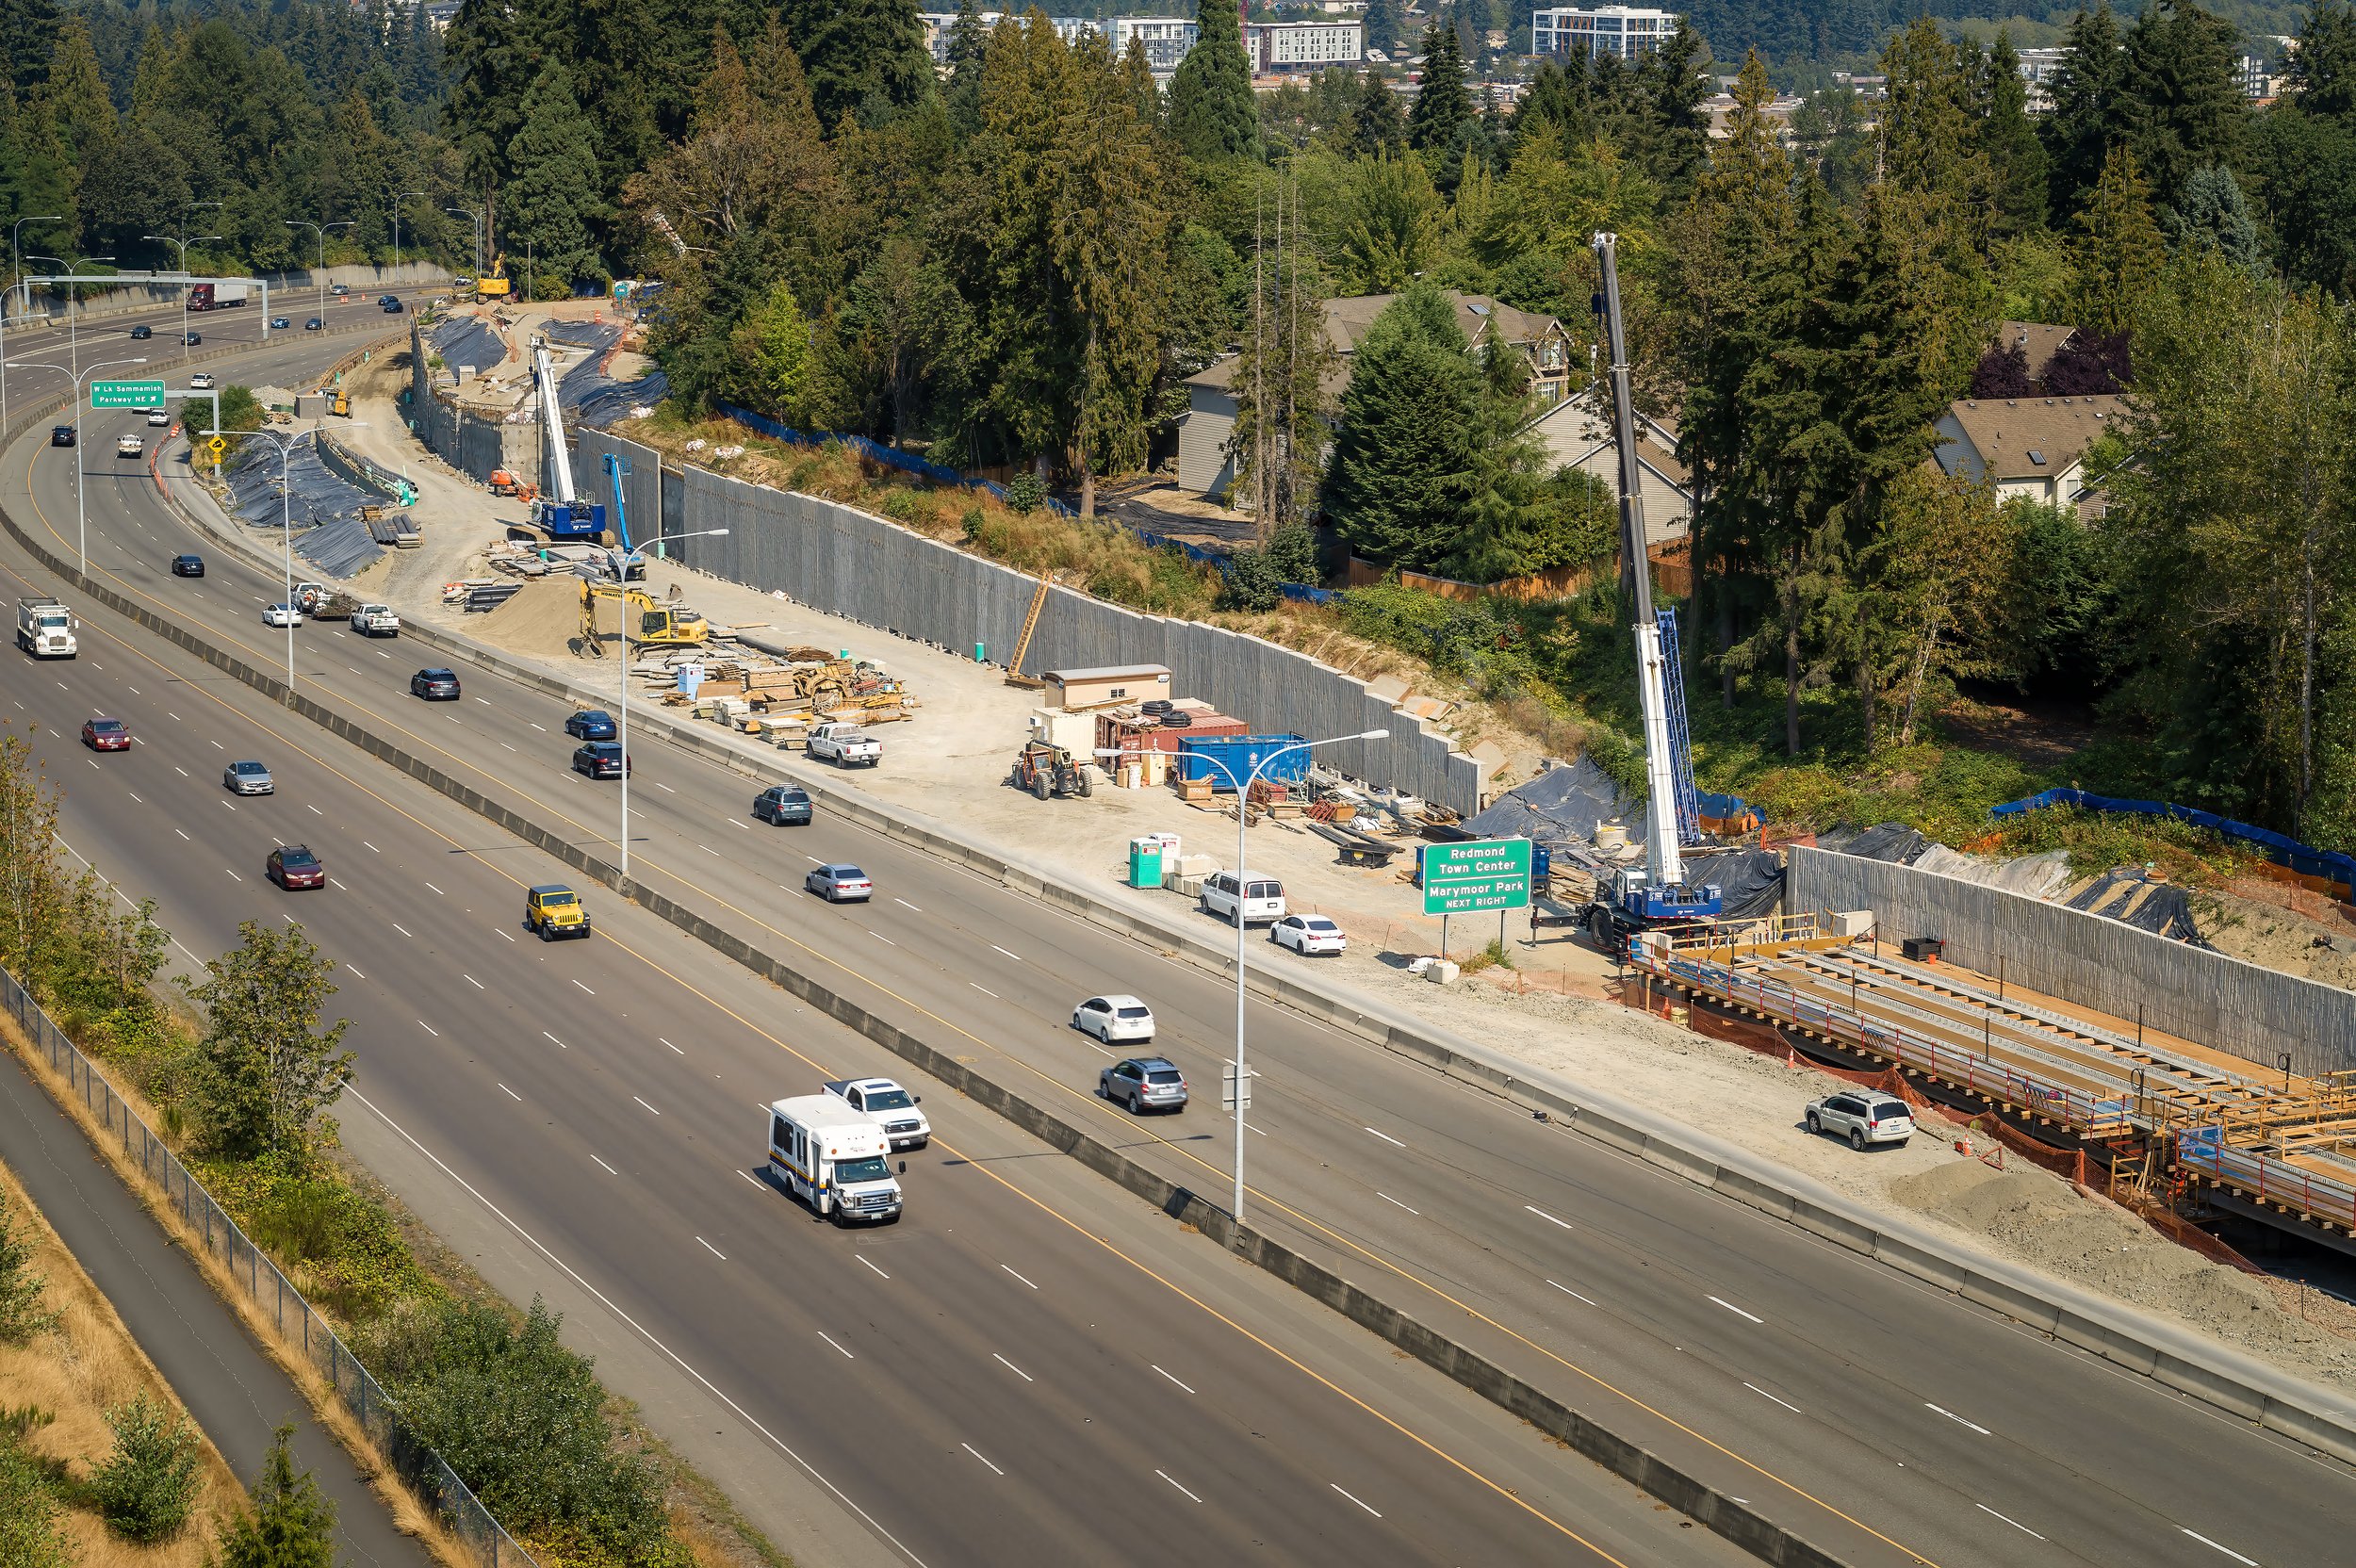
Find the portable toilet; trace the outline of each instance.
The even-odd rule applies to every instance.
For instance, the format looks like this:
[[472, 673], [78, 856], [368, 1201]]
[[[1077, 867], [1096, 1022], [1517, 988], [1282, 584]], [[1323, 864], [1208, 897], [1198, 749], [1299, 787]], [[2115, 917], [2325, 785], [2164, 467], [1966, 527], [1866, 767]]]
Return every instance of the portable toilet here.
[[1129, 882], [1132, 887], [1142, 889], [1160, 889], [1163, 885], [1163, 845], [1160, 837], [1149, 835], [1131, 839], [1129, 846]]

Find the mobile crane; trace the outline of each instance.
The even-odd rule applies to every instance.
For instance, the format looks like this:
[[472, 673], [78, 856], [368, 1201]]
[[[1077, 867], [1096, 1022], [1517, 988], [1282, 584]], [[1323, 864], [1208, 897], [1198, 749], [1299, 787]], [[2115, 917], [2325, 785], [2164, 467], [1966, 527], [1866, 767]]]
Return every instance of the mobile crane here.
[[1644, 930], [1691, 925], [1716, 919], [1724, 912], [1720, 886], [1689, 883], [1682, 853], [1688, 841], [1698, 837], [1698, 819], [1684, 718], [1681, 666], [1677, 662], [1674, 611], [1654, 612], [1642, 502], [1640, 464], [1616, 269], [1616, 235], [1597, 232], [1593, 239], [1602, 280], [1598, 302], [1606, 329], [1617, 453], [1623, 555], [1635, 612], [1633, 629], [1643, 719], [1647, 784], [1645, 865], [1614, 869], [1585, 910], [1589, 932], [1606, 951], [1624, 954], [1631, 935]]
[[600, 542], [607, 527], [604, 505], [580, 498], [575, 487], [559, 398], [559, 388], [546, 337], [535, 335], [532, 340], [535, 380], [548, 453], [544, 470], [551, 492], [532, 500], [530, 516], [531, 526], [549, 540]]

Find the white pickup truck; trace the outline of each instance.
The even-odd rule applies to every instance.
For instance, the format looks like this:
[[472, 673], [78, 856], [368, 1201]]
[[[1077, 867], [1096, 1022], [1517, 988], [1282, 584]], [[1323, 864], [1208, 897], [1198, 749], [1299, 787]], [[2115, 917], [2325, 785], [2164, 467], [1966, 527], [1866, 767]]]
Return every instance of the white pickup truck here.
[[808, 736], [807, 750], [810, 757], [829, 760], [841, 767], [879, 765], [882, 748], [880, 743], [866, 735], [857, 725], [848, 723], [828, 723], [816, 726]]
[[826, 1082], [821, 1086], [825, 1093], [847, 1102], [853, 1107], [866, 1112], [883, 1125], [893, 1152], [927, 1147], [931, 1134], [928, 1120], [917, 1107], [922, 1100], [890, 1078], [869, 1078]]
[[354, 631], [367, 636], [399, 636], [400, 619], [389, 606], [379, 603], [367, 603], [357, 607], [351, 612], [350, 625]]

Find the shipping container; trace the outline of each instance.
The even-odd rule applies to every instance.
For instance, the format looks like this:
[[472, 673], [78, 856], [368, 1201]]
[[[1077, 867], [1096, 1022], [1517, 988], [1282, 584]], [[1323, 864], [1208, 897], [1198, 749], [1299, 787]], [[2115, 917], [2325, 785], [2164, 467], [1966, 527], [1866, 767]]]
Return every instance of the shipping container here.
[[[1305, 782], [1311, 753], [1299, 735], [1248, 735], [1226, 737], [1206, 737], [1187, 732], [1180, 740], [1178, 764], [1181, 780], [1210, 779], [1216, 792], [1231, 791], [1257, 768], [1262, 777], [1290, 784]], [[1282, 751], [1270, 765], [1261, 766], [1273, 755]]]

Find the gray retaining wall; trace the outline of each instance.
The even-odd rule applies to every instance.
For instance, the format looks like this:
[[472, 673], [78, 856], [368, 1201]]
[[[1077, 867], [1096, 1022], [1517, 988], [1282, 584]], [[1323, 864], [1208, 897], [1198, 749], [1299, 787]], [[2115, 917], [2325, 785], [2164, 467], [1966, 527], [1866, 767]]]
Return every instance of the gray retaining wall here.
[[492, 471], [502, 468], [535, 485], [541, 483], [543, 441], [537, 420], [508, 422], [488, 417], [480, 412], [455, 405], [437, 395], [430, 364], [431, 348], [423, 342], [422, 328], [414, 322], [411, 327], [412, 385], [407, 414], [414, 433], [431, 450], [479, 482], [487, 482]]
[[1924, 935], [1944, 939], [1948, 957], [1989, 975], [2001, 969], [2010, 981], [2131, 1021], [2140, 1014], [2148, 1027], [2230, 1053], [2273, 1070], [2287, 1052], [2294, 1070], [2308, 1075], [2356, 1069], [2356, 993], [2175, 942], [2098, 916], [1940, 874], [1807, 847], [1791, 849], [1785, 905], [1788, 911], [1873, 909], [1883, 942]]
[[[629, 495], [633, 536], [647, 538], [651, 518], [672, 532], [725, 526], [726, 537], [686, 540], [671, 549], [683, 565], [763, 591], [781, 590], [799, 602], [968, 657], [1003, 661], [1011, 654], [1036, 591], [1037, 580], [837, 503], [737, 481], [699, 468], [663, 476], [654, 451], [600, 431], [581, 431], [575, 469], [603, 487], [602, 454], [618, 450], [633, 465]], [[1059, 587], [1053, 589], [1023, 662], [1025, 671], [1140, 663], [1163, 663], [1171, 670], [1173, 690], [1251, 722], [1255, 731], [1321, 737], [1389, 728], [1392, 740], [1319, 747], [1320, 759], [1372, 785], [1409, 792], [1467, 814], [1479, 809], [1479, 765], [1342, 672], [1276, 645], [1211, 626], [1136, 612]]]

